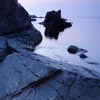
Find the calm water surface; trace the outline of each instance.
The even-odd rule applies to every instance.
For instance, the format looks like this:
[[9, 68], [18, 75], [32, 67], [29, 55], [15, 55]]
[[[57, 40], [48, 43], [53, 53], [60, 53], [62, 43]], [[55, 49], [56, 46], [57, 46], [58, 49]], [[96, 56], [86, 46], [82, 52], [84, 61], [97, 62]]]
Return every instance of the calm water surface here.
[[[100, 60], [100, 19], [99, 15], [100, 10], [98, 10], [99, 8], [98, 4], [89, 4], [84, 7], [84, 5], [78, 5], [77, 3], [78, 8], [77, 9], [76, 5], [69, 5], [65, 4], [61, 5], [60, 3], [53, 3], [52, 5], [46, 4], [34, 4], [26, 5], [26, 9], [27, 9], [29, 13], [34, 15], [34, 14], [38, 16], [45, 16], [45, 14], [46, 12], [54, 9], [56, 10], [61, 9], [62, 11], [62, 17], [66, 18], [69, 21], [73, 22], [73, 24], [71, 28], [70, 29], [66, 29], [64, 32], [60, 33], [59, 38], [58, 40], [52, 40], [44, 37], [44, 27], [38, 24], [40, 22], [44, 20], [45, 19], [37, 19], [37, 21], [32, 23], [34, 24], [33, 25], [41, 32], [43, 36], [43, 40], [41, 44], [38, 46], [36, 48], [35, 52], [39, 54], [44, 55], [46, 56], [57, 60], [66, 62], [74, 64], [79, 65], [90, 67], [94, 69], [98, 69], [100, 70], [99, 66]], [[71, 45], [75, 45], [81, 48], [88, 50], [89, 51], [85, 54], [89, 57], [88, 58], [84, 60], [79, 58], [79, 54], [73, 55], [68, 53], [67, 50], [68, 46], [70, 46]], [[96, 64], [87, 64], [87, 62], [92, 62]], [[78, 17], [79, 16], [81, 17]]]
[[[79, 65], [84, 65], [82, 64], [86, 65], [86, 62], [95, 62], [99, 63], [100, 61], [100, 44], [99, 46], [100, 40], [99, 30], [100, 26], [100, 19], [92, 18], [68, 18], [70, 19], [68, 20], [73, 22], [73, 26], [69, 29], [66, 29], [64, 32], [60, 33], [59, 39], [57, 40], [52, 40], [44, 37], [43, 39], [42, 43], [37, 47], [35, 52], [41, 54], [58, 60], [67, 62]], [[85, 54], [89, 57], [87, 59], [83, 60], [79, 58], [79, 54], [75, 55], [69, 54], [67, 51], [68, 46], [70, 46], [71, 45], [75, 45], [81, 48], [85, 48], [84, 49], [88, 50], [88, 53]], [[40, 30], [43, 35], [44, 36], [44, 27], [37, 23], [41, 21], [39, 19], [38, 21], [34, 23], [34, 26], [39, 30]]]

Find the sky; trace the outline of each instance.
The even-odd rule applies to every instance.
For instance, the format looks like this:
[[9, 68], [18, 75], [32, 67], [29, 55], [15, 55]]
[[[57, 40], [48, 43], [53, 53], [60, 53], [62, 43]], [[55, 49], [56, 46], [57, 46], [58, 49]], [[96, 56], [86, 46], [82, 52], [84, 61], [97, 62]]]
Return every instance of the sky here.
[[88, 4], [86, 3], [90, 4], [93, 3], [91, 4], [98, 3], [99, 5], [100, 1], [100, 0], [19, 0], [19, 2], [22, 2], [24, 4], [33, 4], [31, 3], [37, 4], [42, 3], [40, 4], [47, 3], [56, 3], [60, 2], [61, 3], [62, 2], [70, 4], [70, 3], [75, 4]]
[[19, 1], [24, 7], [25, 9], [26, 7], [26, 11], [27, 9], [29, 13], [32, 14], [41, 15], [39, 16], [45, 15], [46, 12], [50, 10], [57, 10], [61, 9], [64, 14], [65, 17], [69, 16], [74, 17], [78, 16], [85, 17], [83, 16], [91, 17], [95, 17], [93, 16], [99, 17], [100, 15], [100, 0], [19, 0]]

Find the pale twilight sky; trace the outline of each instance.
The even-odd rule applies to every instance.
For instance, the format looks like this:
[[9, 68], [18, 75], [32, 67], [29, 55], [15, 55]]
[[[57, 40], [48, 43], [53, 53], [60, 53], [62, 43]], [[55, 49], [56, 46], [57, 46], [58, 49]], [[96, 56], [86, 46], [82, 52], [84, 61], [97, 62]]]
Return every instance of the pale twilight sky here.
[[42, 3], [52, 3], [63, 2], [66, 3], [64, 2], [71, 4], [69, 3], [78, 4], [88, 4], [86, 3], [91, 4], [92, 2], [92, 4], [96, 3], [100, 3], [100, 0], [19, 0], [19, 2], [22, 2], [24, 4], [33, 4], [31, 3], [37, 4], [35, 3], [39, 4], [38, 3], [44, 4]]
[[49, 10], [56, 10], [61, 9], [63, 14], [64, 13], [66, 12], [66, 15], [64, 16], [98, 16], [96, 17], [100, 16], [100, 0], [18, 0], [28, 11], [30, 14], [43, 15]]

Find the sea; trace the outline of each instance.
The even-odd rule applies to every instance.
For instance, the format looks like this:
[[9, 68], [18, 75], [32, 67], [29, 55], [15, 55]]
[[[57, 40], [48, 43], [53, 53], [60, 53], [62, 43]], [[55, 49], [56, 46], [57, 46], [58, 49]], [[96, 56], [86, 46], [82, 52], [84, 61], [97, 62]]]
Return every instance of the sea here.
[[[68, 19], [67, 20], [68, 22], [72, 22], [73, 23], [71, 28], [66, 29], [62, 32], [60, 34], [58, 40], [48, 38], [44, 36], [45, 29], [42, 25], [38, 24], [43, 21], [44, 21], [44, 18], [39, 18], [35, 19], [38, 21], [33, 21], [32, 23], [34, 27], [38, 29], [41, 33], [43, 37], [43, 39], [41, 43], [36, 47], [34, 52], [53, 59], [63, 62], [81, 66], [85, 66], [92, 69], [100, 72], [100, 22], [99, 11], [96, 4], [89, 4], [85, 6], [85, 4], [81, 4], [79, 5], [77, 4], [73, 5], [75, 4], [70, 5], [66, 4], [66, 2], [61, 4], [61, 2], [45, 3], [38, 3], [34, 4], [34, 1], [32, 5], [32, 3], [27, 5], [23, 4], [23, 6], [25, 6], [30, 15], [35, 15], [39, 17], [45, 17], [46, 13], [46, 12], [54, 10], [56, 10], [56, 11], [60, 9], [62, 12], [62, 18]], [[80, 48], [82, 48], [88, 51], [85, 55], [89, 56], [85, 59], [80, 58], [79, 55], [81, 53], [74, 54], [70, 54], [67, 50], [70, 45], [74, 45]]]

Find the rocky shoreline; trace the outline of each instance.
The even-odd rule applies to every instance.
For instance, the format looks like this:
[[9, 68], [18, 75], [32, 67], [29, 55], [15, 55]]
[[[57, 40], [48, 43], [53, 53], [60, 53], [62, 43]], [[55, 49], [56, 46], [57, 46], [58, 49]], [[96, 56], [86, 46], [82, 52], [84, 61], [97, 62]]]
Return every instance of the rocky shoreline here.
[[37, 54], [33, 53], [35, 46], [37, 46], [42, 40], [42, 36], [40, 32], [36, 29], [34, 27], [31, 23], [31, 21], [29, 15], [25, 9], [19, 4], [17, 0], [7, 0], [5, 1], [1, 1], [0, 6], [0, 100], [99, 100], [100, 98], [100, 73], [95, 71], [91, 69], [85, 68], [81, 66], [77, 66], [62, 62], [57, 61]]

